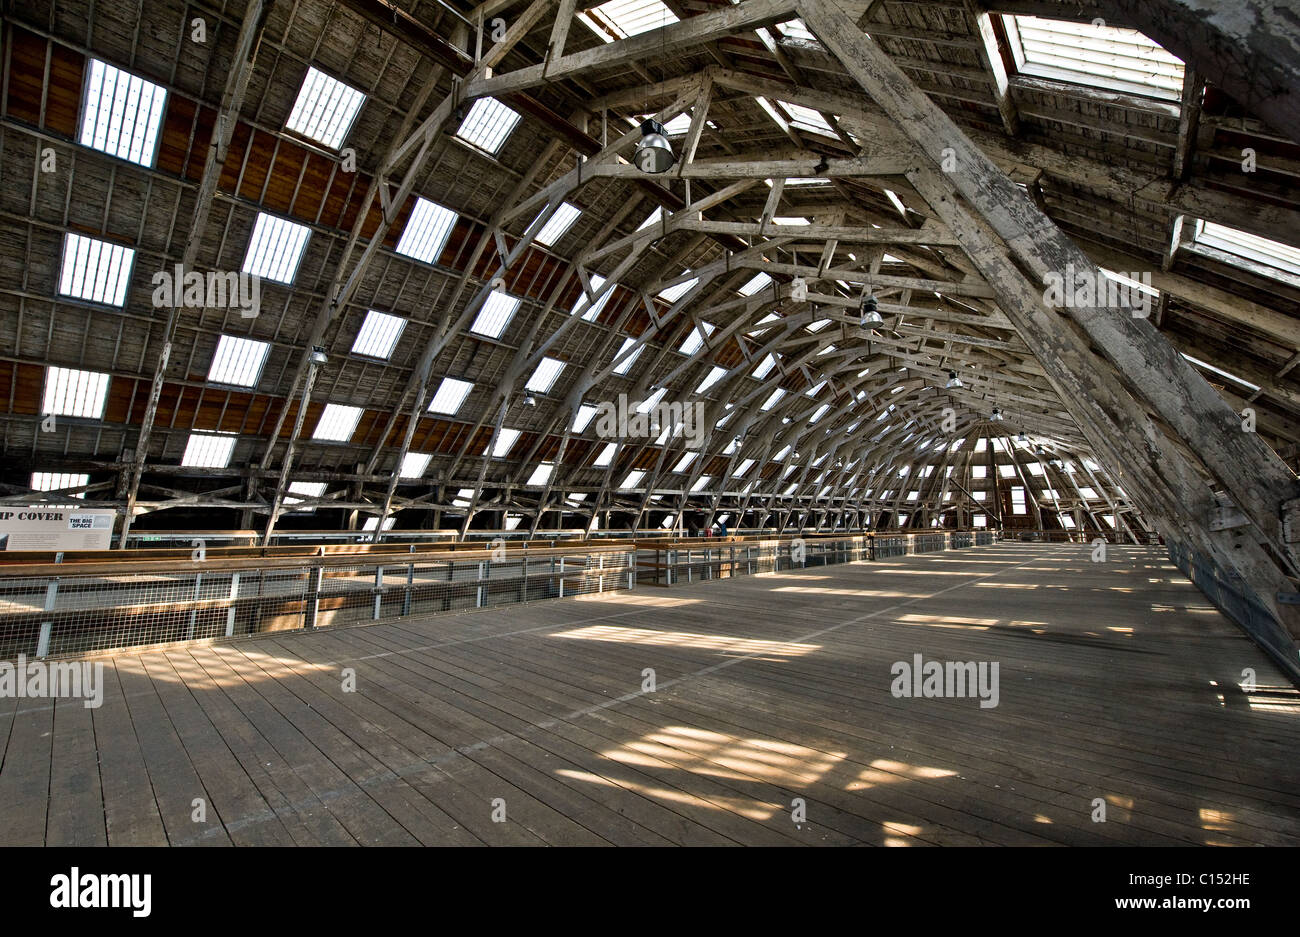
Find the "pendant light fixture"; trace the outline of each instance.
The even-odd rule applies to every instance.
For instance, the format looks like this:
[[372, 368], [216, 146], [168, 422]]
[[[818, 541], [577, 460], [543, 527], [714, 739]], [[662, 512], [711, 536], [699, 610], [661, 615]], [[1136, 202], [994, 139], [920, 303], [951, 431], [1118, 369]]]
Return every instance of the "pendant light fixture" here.
[[642, 172], [654, 174], [664, 173], [676, 163], [676, 157], [668, 140], [665, 126], [652, 118], [648, 118], [641, 125], [642, 138], [636, 148], [634, 155], [634, 163]]
[[994, 407], [989, 418], [990, 422], [1000, 422], [1004, 419], [1000, 408]]
[[873, 295], [865, 295], [862, 300], [860, 309], [861, 315], [861, 327], [866, 327], [882, 325], [884, 322], [883, 318], [878, 311], [878, 303], [876, 299]]
[[964, 386], [954, 369], [948, 372], [948, 379], [946, 385], [946, 389], [959, 389]]

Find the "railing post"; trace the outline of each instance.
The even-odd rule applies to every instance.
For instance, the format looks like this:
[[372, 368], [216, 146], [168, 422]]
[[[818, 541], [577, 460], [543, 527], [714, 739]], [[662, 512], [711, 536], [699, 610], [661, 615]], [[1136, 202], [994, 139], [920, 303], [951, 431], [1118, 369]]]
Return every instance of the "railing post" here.
[[304, 609], [305, 621], [304, 627], [310, 629], [315, 627], [319, 610], [320, 593], [323, 580], [323, 566], [309, 567], [309, 591], [306, 608]]
[[229, 637], [233, 636], [236, 617], [236, 610], [238, 598], [240, 576], [239, 572], [233, 572], [231, 576], [231, 585], [228, 600], [230, 604], [227, 611], [227, 618], [225, 631], [225, 635]]
[[383, 565], [377, 565], [375, 572], [374, 594], [372, 620], [379, 620], [381, 613], [382, 594], [383, 584]]
[[[41, 623], [36, 654], [37, 658], [43, 658], [48, 656], [52, 630], [52, 621], [46, 621]], [[53, 611], [57, 600], [59, 577], [54, 577], [47, 584], [44, 606], [44, 611]]]

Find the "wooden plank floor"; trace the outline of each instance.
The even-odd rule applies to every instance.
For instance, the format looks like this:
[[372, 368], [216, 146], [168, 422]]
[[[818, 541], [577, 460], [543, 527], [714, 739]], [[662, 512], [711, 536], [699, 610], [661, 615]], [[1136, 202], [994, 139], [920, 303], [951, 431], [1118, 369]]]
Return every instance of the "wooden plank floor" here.
[[[1157, 549], [1112, 547], [1104, 565], [1089, 562], [1090, 546], [1005, 545], [413, 620], [117, 655], [107, 659], [105, 704], [91, 711], [75, 701], [0, 700], [0, 844], [621, 844], [1233, 844], [1300, 844], [1300, 699], [1260, 651], [1209, 605]], [[981, 709], [977, 699], [894, 698], [892, 663], [924, 659], [1000, 663], [999, 706]], [[1254, 693], [1239, 689], [1244, 667], [1258, 674]], [[343, 692], [344, 669], [355, 671], [355, 692]], [[654, 693], [641, 692], [649, 668], [658, 683]], [[1092, 821], [1098, 797], [1105, 803], [1106, 822]]]

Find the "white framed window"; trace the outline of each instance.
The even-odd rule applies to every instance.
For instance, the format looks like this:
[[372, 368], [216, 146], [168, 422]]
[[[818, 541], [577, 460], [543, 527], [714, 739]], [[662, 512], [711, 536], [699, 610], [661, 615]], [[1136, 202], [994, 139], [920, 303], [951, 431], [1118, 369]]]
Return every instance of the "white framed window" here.
[[500, 291], [493, 291], [484, 302], [470, 328], [471, 332], [498, 340], [508, 326], [520, 303], [520, 299]]
[[270, 349], [270, 343], [227, 335], [221, 335], [207, 375], [208, 382], [244, 387], [255, 387], [259, 380]]
[[333, 149], [339, 149], [366, 98], [362, 92], [314, 68], [309, 66], [286, 124], [286, 128]]
[[456, 138], [496, 156], [520, 120], [520, 114], [494, 98], [484, 97], [476, 100], [455, 133]]
[[1020, 15], [1004, 15], [1003, 20], [1011, 48], [1020, 74], [1069, 82], [1091, 87], [1173, 101], [1180, 101], [1184, 67], [1182, 62], [1137, 30]]
[[565, 362], [545, 356], [539, 363], [527, 382], [525, 386], [527, 390], [538, 393], [545, 394], [549, 392], [566, 366]]
[[767, 376], [775, 366], [776, 362], [772, 354], [768, 353], [750, 375], [754, 378], [761, 380]]
[[707, 390], [715, 384], [727, 373], [727, 369], [717, 366], [713, 366], [708, 374], [695, 389], [695, 395], [701, 394]]
[[605, 3], [579, 14], [577, 18], [581, 21], [606, 43], [636, 35], [678, 22], [676, 15], [660, 0], [610, 0]]
[[502, 427], [496, 439], [492, 449], [492, 458], [505, 458], [509, 453], [522, 433], [520, 430], [504, 427]]
[[[644, 349], [644, 345], [637, 346], [629, 355], [629, 350], [639, 340], [628, 336], [623, 342], [614, 359], [618, 363], [613, 369], [613, 373], [619, 375], [626, 375]], [[623, 357], [626, 353], [627, 357]]]
[[60, 295], [107, 305], [123, 307], [133, 265], [135, 251], [124, 246], [72, 233], [65, 233], [59, 287]]
[[594, 303], [590, 303], [586, 291], [582, 292], [570, 311], [571, 316], [581, 313], [582, 321], [595, 321], [612, 296], [614, 291], [613, 286], [601, 293], [607, 279], [597, 274], [592, 274], [589, 279], [592, 293], [599, 295]]
[[310, 233], [309, 227], [259, 211], [246, 253], [242, 268], [244, 273], [288, 285], [292, 285], [306, 248]]
[[407, 452], [403, 457], [398, 473], [400, 478], [419, 478], [423, 476], [432, 458], [431, 454]]
[[1013, 514], [1018, 515], [1023, 515], [1027, 514], [1026, 492], [1024, 488], [1016, 486], [1011, 488], [1011, 495]]
[[567, 202], [563, 202], [556, 210], [534, 238], [536, 243], [549, 247], [554, 245], [569, 229], [576, 221], [581, 214], [581, 209]]
[[769, 411], [779, 403], [781, 399], [785, 397], [786, 391], [781, 388], [776, 388], [768, 397], [764, 403], [760, 408], [763, 411]]
[[771, 277], [765, 272], [760, 271], [738, 289], [741, 295], [748, 296], [752, 296], [771, 284]]
[[609, 442], [601, 449], [593, 463], [593, 467], [606, 467], [610, 466], [619, 444], [615, 442]]
[[646, 475], [646, 471], [633, 470], [624, 478], [619, 488], [625, 490], [632, 490], [638, 487]]
[[691, 452], [686, 452], [678, 461], [672, 470], [675, 473], [684, 473], [696, 459], [699, 453]]
[[571, 432], [576, 435], [581, 434], [586, 428], [598, 412], [598, 408], [587, 404], [583, 404], [579, 406], [574, 418]]
[[369, 310], [358, 333], [351, 350], [353, 354], [386, 360], [390, 357], [403, 331], [407, 321], [403, 318], [374, 310]]
[[813, 414], [809, 419], [809, 423], [815, 423], [821, 419], [831, 408], [831, 404], [822, 404]]
[[424, 198], [417, 198], [417, 202], [408, 219], [396, 247], [397, 252], [421, 262], [432, 264], [436, 262], [446, 244], [457, 216], [454, 211]]
[[705, 338], [715, 332], [715, 327], [709, 323], [701, 321], [687, 336], [678, 349], [679, 353], [686, 355], [692, 355], [704, 345]]
[[87, 74], [84, 104], [78, 143], [140, 165], [149, 166], [154, 164], [166, 100], [166, 90], [160, 86], [96, 59], [92, 59]]
[[815, 109], [802, 105], [781, 101], [772, 102], [765, 98], [759, 97], [755, 99], [760, 106], [782, 130], [792, 127], [796, 129], [837, 139], [837, 135], [825, 118]]
[[233, 434], [201, 433], [193, 433], [188, 437], [186, 447], [181, 463], [182, 467], [224, 468], [230, 465], [237, 436]]
[[427, 408], [429, 412], [451, 415], [455, 415], [475, 385], [471, 382], [445, 377], [441, 381]]
[[363, 412], [362, 408], [331, 403], [326, 405], [319, 419], [313, 434], [313, 439], [344, 442], [349, 442]]
[[743, 477], [753, 466], [756, 460], [750, 458], [746, 458], [740, 463], [732, 473], [733, 477]]
[[660, 298], [670, 303], [674, 303], [692, 289], [698, 281], [698, 277], [691, 277], [679, 283], [669, 286], [662, 290], [656, 295]]
[[[363, 532], [372, 532], [376, 530], [379, 520], [379, 516], [370, 516], [365, 521], [363, 525]], [[388, 516], [384, 521], [382, 530], [386, 531], [390, 530], [395, 524], [396, 518], [392, 516]]]
[[690, 493], [696, 493], [706, 489], [712, 481], [712, 476], [706, 475], [701, 475], [690, 489]]
[[[84, 487], [89, 485], [89, 474], [38, 472], [32, 474], [29, 487], [33, 490], [45, 492], [52, 491], [63, 491], [67, 489]], [[84, 499], [84, 492], [66, 495], [78, 499]]]
[[[283, 500], [286, 505], [301, 503], [304, 498], [319, 498], [323, 496], [327, 487], [327, 483], [303, 482], [293, 482], [288, 485], [286, 495]], [[289, 494], [303, 496], [301, 497], [289, 497]], [[308, 510], [314, 511], [314, 508]]]
[[1300, 277], [1300, 248], [1269, 239], [1223, 225], [1197, 219], [1194, 228], [1194, 243], [1219, 250], [1239, 258]]
[[105, 409], [110, 375], [105, 373], [49, 366], [46, 369], [42, 406], [42, 415], [96, 418], [102, 418]]
[[544, 486], [548, 483], [552, 475], [555, 465], [549, 462], [541, 462], [534, 470], [525, 484], [529, 486], [537, 487]]

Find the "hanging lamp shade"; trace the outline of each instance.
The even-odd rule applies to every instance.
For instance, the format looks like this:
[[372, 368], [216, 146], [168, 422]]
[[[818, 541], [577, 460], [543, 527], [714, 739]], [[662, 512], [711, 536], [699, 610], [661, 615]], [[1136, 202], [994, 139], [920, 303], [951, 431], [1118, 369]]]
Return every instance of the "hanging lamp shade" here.
[[958, 389], [964, 386], [960, 379], [955, 371], [949, 371], [946, 386], [947, 389]]
[[878, 311], [878, 303], [875, 297], [868, 295], [862, 300], [861, 309], [861, 324], [863, 327], [879, 325], [883, 324], [884, 320]]
[[994, 407], [990, 416], [989, 420], [993, 422], [999, 422], [1003, 420], [1003, 416], [1001, 412], [1000, 408]]
[[642, 138], [635, 151], [634, 163], [642, 172], [657, 174], [665, 172], [675, 164], [676, 158], [666, 134], [666, 130], [662, 124], [652, 119], [648, 119], [641, 124]]

